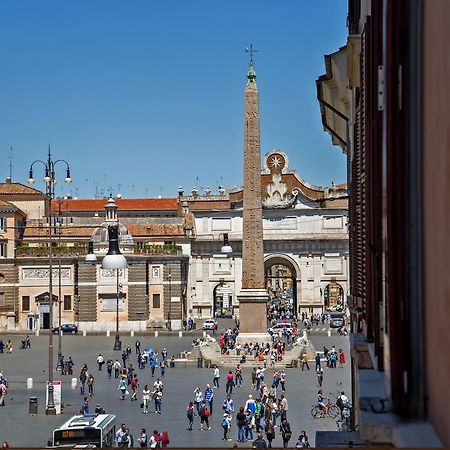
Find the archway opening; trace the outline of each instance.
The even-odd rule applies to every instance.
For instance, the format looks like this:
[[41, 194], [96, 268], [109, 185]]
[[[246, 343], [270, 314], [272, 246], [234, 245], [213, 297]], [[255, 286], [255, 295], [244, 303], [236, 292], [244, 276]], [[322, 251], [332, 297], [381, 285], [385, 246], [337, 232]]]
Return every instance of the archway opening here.
[[213, 291], [214, 301], [214, 308], [213, 317], [218, 318], [231, 318], [233, 315], [232, 296], [232, 292], [231, 288], [228, 284], [224, 283], [220, 283], [215, 287]]
[[324, 307], [326, 311], [337, 311], [339, 312], [344, 310], [344, 291], [341, 285], [335, 282], [331, 282], [325, 287], [324, 292]]
[[265, 274], [265, 284], [268, 295], [269, 293], [268, 308], [268, 320], [274, 320], [291, 319], [296, 315], [297, 307], [297, 279], [295, 269], [286, 261], [277, 259], [272, 261], [266, 261]]

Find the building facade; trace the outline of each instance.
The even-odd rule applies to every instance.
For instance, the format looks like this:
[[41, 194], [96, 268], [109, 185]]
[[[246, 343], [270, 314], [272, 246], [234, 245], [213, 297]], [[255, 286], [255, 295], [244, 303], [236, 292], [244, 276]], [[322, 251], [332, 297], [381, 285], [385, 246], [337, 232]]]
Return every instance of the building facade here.
[[[282, 302], [290, 302], [296, 312], [318, 313], [344, 304], [347, 292], [348, 266], [347, 205], [346, 186], [342, 185], [326, 188], [309, 185], [294, 171], [288, 169], [288, 155], [279, 149], [267, 153], [262, 160], [264, 165], [261, 175], [261, 186], [263, 202], [263, 224], [264, 256], [266, 287], [273, 300], [277, 298]], [[179, 200], [185, 211], [191, 213], [195, 220], [195, 238], [192, 242], [188, 289], [188, 304], [194, 318], [204, 318], [239, 315], [239, 303], [237, 297], [242, 287], [242, 201], [243, 194], [242, 189], [226, 191], [222, 189], [216, 196], [208, 190], [200, 195], [194, 188], [190, 195], [180, 195]], [[221, 254], [224, 233], [228, 235], [233, 251], [231, 255]]]
[[446, 379], [450, 359], [440, 353], [450, 342], [447, 264], [450, 251], [448, 240], [449, 211], [440, 200], [449, 187], [449, 100], [450, 54], [448, 50], [450, 35], [450, 18], [447, 1], [378, 1], [350, 0], [348, 17], [349, 37], [346, 45], [333, 54], [325, 56], [326, 73], [316, 81], [324, 128], [348, 155], [350, 266], [350, 306], [352, 321], [352, 366], [355, 425], [364, 439], [371, 445], [391, 445], [401, 447], [433, 447], [450, 445], [450, 420], [445, 410], [450, 395]]
[[[4, 252], [0, 260], [0, 329], [33, 331], [57, 326], [61, 315], [61, 323], [76, 323], [81, 330], [98, 331], [115, 330], [117, 301], [121, 330], [145, 330], [149, 327], [165, 327], [180, 329], [187, 314], [186, 291], [192, 227], [189, 216], [179, 215], [177, 199], [111, 199], [88, 200], [58, 199], [51, 203], [52, 215], [48, 218], [48, 198], [38, 190], [8, 180], [0, 185], [0, 196], [11, 200], [0, 200], [0, 223], [4, 227], [0, 231], [0, 243]], [[120, 228], [120, 247], [128, 262], [128, 268], [120, 271], [105, 270], [101, 268], [101, 260], [108, 248], [106, 207], [111, 206], [119, 210]], [[95, 254], [99, 257], [96, 264], [85, 262], [88, 240], [94, 241]], [[52, 246], [52, 303], [49, 294], [50, 269], [49, 250], [50, 241]], [[53, 307], [53, 324], [49, 323], [50, 307]]]

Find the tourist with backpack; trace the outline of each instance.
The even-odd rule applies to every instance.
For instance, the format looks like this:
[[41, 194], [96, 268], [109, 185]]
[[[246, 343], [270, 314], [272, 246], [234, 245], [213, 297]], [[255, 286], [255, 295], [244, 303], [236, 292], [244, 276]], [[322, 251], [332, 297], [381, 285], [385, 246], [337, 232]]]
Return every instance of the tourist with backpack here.
[[161, 448], [167, 448], [170, 441], [169, 438], [167, 430], [164, 430], [161, 436]]
[[192, 431], [193, 427], [194, 419], [194, 404], [191, 400], [188, 405], [186, 410], [186, 414], [188, 421], [188, 425], [187, 430]]
[[203, 423], [204, 425], [205, 423], [207, 431], [211, 429], [209, 422], [209, 419], [210, 413], [206, 405], [206, 401], [202, 399], [199, 410], [200, 421], [200, 426], [199, 430], [203, 432]]
[[151, 448], [160, 448], [161, 446], [161, 438], [157, 430], [154, 430], [152, 436], [150, 437], [148, 446]]
[[280, 429], [282, 434], [283, 445], [283, 449], [288, 447], [289, 440], [291, 439], [292, 435], [291, 428], [289, 423], [286, 418], [284, 418], [280, 425]]
[[221, 423], [221, 424], [223, 431], [223, 436], [222, 440], [226, 440], [229, 441], [232, 439], [229, 437], [229, 433], [231, 426], [231, 417], [229, 414], [225, 413], [224, 414], [223, 419]]

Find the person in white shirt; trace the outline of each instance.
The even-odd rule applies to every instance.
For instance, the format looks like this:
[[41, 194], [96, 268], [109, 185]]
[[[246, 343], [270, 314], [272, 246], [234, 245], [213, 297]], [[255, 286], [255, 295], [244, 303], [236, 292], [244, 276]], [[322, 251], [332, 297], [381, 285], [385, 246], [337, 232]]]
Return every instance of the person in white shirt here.
[[151, 392], [148, 387], [148, 385], [145, 385], [143, 390], [142, 393], [143, 409], [142, 413], [145, 414], [149, 413], [148, 412], [148, 406], [150, 399]]
[[163, 384], [163, 383], [158, 377], [156, 381], [155, 381], [153, 385], [155, 388], [156, 389], [160, 389], [162, 391], [164, 387]]
[[220, 374], [219, 368], [216, 366], [213, 373], [213, 387], [215, 388], [219, 388], [219, 384]]
[[197, 414], [199, 414], [201, 403], [203, 399], [203, 394], [199, 387], [197, 387], [194, 391], [194, 402], [196, 406], [197, 412]]

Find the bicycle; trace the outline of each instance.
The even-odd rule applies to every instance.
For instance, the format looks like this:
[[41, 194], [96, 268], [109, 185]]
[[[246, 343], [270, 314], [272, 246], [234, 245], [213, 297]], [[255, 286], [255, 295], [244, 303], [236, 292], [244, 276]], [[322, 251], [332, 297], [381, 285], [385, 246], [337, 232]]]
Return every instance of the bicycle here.
[[340, 409], [334, 404], [332, 403], [328, 400], [327, 404], [326, 404], [328, 411], [327, 409], [327, 413], [325, 416], [325, 410], [318, 405], [313, 405], [311, 410], [311, 414], [313, 418], [322, 418], [327, 417], [334, 418], [338, 417], [340, 413]]

